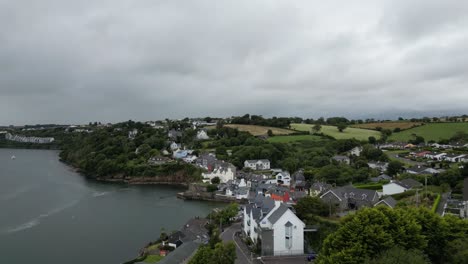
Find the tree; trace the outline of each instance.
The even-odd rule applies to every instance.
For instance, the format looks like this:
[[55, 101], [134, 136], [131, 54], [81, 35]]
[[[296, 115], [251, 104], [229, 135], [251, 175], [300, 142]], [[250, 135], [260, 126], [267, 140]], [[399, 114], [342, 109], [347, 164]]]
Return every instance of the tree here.
[[296, 209], [296, 213], [299, 218], [304, 219], [309, 215], [329, 216], [329, 206], [323, 202], [320, 198], [316, 197], [306, 196], [298, 201], [296, 205], [293, 207]]
[[212, 184], [219, 184], [220, 182], [220, 178], [218, 177], [214, 177], [211, 181]]
[[372, 144], [376, 144], [377, 140], [376, 139], [374, 136], [370, 136], [368, 139], [369, 143]]
[[382, 252], [397, 246], [407, 249], [424, 250], [427, 244], [421, 232], [421, 226], [413, 219], [407, 217], [404, 209], [392, 209], [385, 207], [379, 207], [375, 208], [365, 208], [360, 210], [355, 214], [344, 218], [338, 230], [327, 237], [324, 242], [322, 249], [317, 260], [318, 264], [345, 263], [355, 264], [362, 263], [366, 260], [378, 257]]
[[386, 251], [385, 251], [377, 257], [371, 260], [367, 260], [364, 264], [430, 264], [429, 260], [421, 251], [417, 250], [406, 250], [400, 247], [394, 247]]
[[193, 257], [190, 259], [189, 264], [234, 264], [236, 257], [236, 248], [233, 242], [226, 243], [228, 244], [220, 243], [216, 244], [215, 248], [213, 249], [208, 246], [204, 245], [201, 246]]
[[267, 134], [270, 138], [271, 137], [274, 135], [272, 130], [270, 129], [268, 129]]
[[387, 168], [387, 174], [391, 176], [397, 175], [399, 173], [403, 170], [403, 163], [399, 162], [401, 161], [397, 161], [393, 160], [395, 161], [390, 161]]
[[322, 128], [322, 127], [321, 125], [317, 123], [318, 124], [315, 124], [312, 128], [313, 133], [319, 133]]
[[339, 123], [341, 124], [337, 124], [337, 129], [340, 131], [338, 132], [342, 132], [347, 128], [347, 124], [343, 123]]

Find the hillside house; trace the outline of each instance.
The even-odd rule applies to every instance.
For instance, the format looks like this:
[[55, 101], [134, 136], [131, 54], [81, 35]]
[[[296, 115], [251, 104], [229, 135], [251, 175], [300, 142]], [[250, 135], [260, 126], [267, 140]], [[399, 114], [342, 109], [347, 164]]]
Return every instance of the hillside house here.
[[196, 165], [202, 168], [207, 170], [209, 172], [213, 171], [213, 170], [215, 167], [216, 162], [218, 161], [215, 154], [213, 153], [203, 153], [205, 154], [201, 154], [196, 161]]
[[355, 147], [348, 152], [350, 156], [351, 155], [358, 156], [358, 157], [360, 156], [362, 151], [362, 147]]
[[138, 133], [138, 130], [136, 129], [134, 129], [128, 132], [128, 139], [132, 140], [135, 139]]
[[361, 189], [355, 188], [351, 186], [345, 186], [332, 189], [324, 193], [319, 198], [327, 204], [334, 205], [342, 211], [345, 210], [355, 210], [359, 209], [363, 207], [371, 207], [379, 200], [379, 196], [377, 191], [373, 190]]
[[182, 136], [182, 132], [177, 130], [172, 129], [168, 131], [168, 137], [173, 140], [178, 141]]
[[291, 182], [291, 178], [290, 173], [286, 171], [281, 171], [283, 172], [278, 173], [275, 175], [276, 181], [278, 185], [289, 186], [290, 186]]
[[209, 137], [206, 131], [205, 130], [201, 130], [197, 132], [196, 139], [199, 140], [208, 140], [209, 138]]
[[418, 165], [406, 169], [406, 172], [412, 174], [435, 174], [439, 173], [439, 171], [435, 169], [426, 167], [424, 166]]
[[403, 179], [405, 180], [398, 181], [394, 181], [387, 184], [383, 185], [383, 195], [390, 195], [402, 193], [416, 188], [422, 187], [421, 183], [415, 180], [411, 179]]
[[246, 160], [244, 163], [244, 168], [249, 168], [253, 170], [269, 170], [270, 168], [270, 161], [266, 159], [263, 159], [259, 160]]
[[303, 170], [300, 170], [293, 174], [292, 179], [292, 189], [298, 191], [302, 191], [306, 189], [306, 186], [307, 182], [306, 182]]
[[464, 154], [447, 154], [444, 158], [444, 160], [455, 163], [457, 162], [461, 162], [466, 155]]
[[388, 163], [386, 162], [369, 162], [368, 164], [369, 168], [376, 169], [380, 171], [381, 172], [382, 172], [386, 171], [388, 167]]
[[378, 182], [383, 181], [388, 181], [392, 180], [392, 177], [385, 174], [382, 174], [376, 177], [370, 178], [371, 183], [372, 182], [376, 182], [374, 183]]
[[316, 197], [320, 196], [331, 189], [332, 189], [332, 185], [326, 183], [318, 182], [314, 182], [310, 188], [309, 190], [310, 196], [315, 197]]
[[220, 161], [222, 162], [216, 162], [215, 167], [212, 172], [204, 173], [202, 173], [203, 181], [206, 182], [210, 182], [213, 178], [217, 177], [220, 179], [221, 183], [225, 183], [229, 181], [230, 180], [234, 180], [236, 173], [236, 167], [233, 165], [229, 163]]
[[255, 244], [261, 239], [262, 255], [267, 256], [301, 255], [304, 254], [304, 232], [305, 224], [285, 205], [279, 202], [266, 197], [260, 202], [249, 204], [244, 207], [244, 212], [243, 231]]
[[168, 163], [172, 161], [171, 159], [166, 157], [160, 156], [156, 156], [149, 158], [148, 163], [150, 165], [160, 165]]
[[335, 156], [331, 158], [339, 163], [343, 163], [349, 165], [350, 163], [350, 158], [346, 156], [338, 155]]
[[424, 155], [425, 158], [437, 161], [441, 161], [445, 159], [443, 158], [448, 154], [446, 153], [442, 153], [432, 152]]
[[170, 144], [170, 148], [172, 152], [173, 151], [177, 150], [181, 148], [181, 144], [179, 144], [175, 142], [171, 142]]

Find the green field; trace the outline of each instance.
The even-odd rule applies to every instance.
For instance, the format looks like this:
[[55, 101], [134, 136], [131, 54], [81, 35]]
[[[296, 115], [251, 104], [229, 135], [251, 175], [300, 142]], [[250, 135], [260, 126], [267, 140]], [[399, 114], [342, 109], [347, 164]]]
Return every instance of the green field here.
[[[378, 139], [381, 135], [380, 132], [372, 130], [355, 128], [347, 127], [343, 132], [339, 132], [335, 126], [330, 126], [322, 125], [321, 133], [334, 137], [336, 139], [349, 139], [354, 138], [358, 140], [366, 140], [366, 142], [371, 135]], [[291, 127], [296, 130], [303, 131], [308, 131], [310, 132], [313, 125], [309, 124], [291, 124]]]
[[293, 135], [291, 136], [276, 136], [268, 138], [268, 141], [274, 143], [286, 143], [302, 141], [318, 141], [323, 139], [319, 136], [311, 135]]
[[433, 124], [428, 124], [418, 127], [410, 129], [397, 133], [393, 133], [390, 138], [390, 140], [401, 141], [407, 141], [413, 138], [413, 134], [421, 136], [427, 141], [433, 140], [438, 141], [442, 139], [448, 139], [453, 136], [456, 132], [461, 131], [468, 132], [468, 123], [431, 123]]

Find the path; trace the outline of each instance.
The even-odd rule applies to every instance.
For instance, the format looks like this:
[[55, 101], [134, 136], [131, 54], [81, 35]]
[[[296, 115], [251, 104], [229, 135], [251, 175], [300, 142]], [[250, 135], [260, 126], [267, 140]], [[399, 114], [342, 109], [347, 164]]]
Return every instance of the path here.
[[440, 202], [438, 206], [436, 211], [437, 213], [438, 214], [442, 216], [448, 199], [449, 193], [443, 193], [441, 196]]

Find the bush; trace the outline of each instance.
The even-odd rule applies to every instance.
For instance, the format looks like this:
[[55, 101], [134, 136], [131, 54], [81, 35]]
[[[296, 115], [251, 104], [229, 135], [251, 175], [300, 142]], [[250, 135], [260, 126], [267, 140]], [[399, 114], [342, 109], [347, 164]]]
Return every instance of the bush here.
[[218, 186], [214, 184], [211, 184], [207, 186], [207, 192], [214, 192], [218, 190]]
[[355, 185], [353, 186], [359, 189], [377, 190], [381, 190], [383, 185], [383, 183], [372, 183], [368, 184], [363, 184]]

